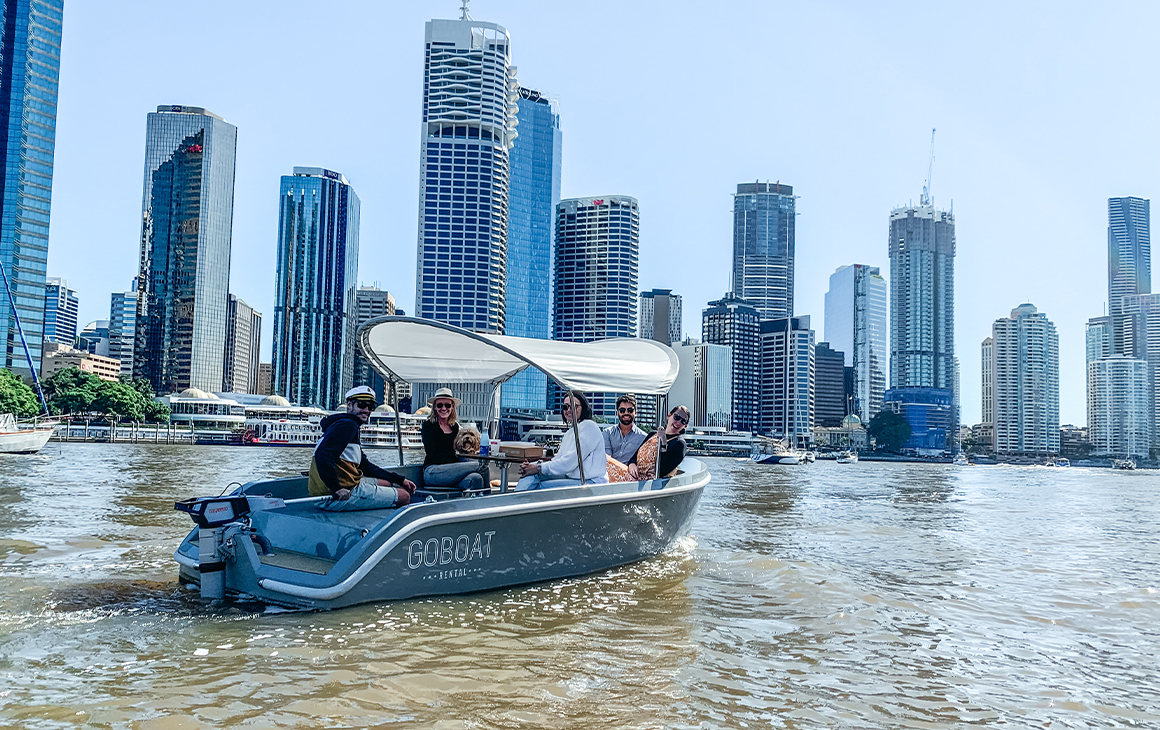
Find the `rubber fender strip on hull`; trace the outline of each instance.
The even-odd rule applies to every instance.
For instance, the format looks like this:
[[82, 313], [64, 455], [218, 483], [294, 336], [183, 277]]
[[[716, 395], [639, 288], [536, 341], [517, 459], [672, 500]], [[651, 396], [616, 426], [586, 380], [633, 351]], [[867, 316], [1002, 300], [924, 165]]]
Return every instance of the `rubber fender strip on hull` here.
[[372, 554], [348, 577], [336, 585], [325, 588], [315, 588], [268, 579], [260, 579], [257, 584], [264, 589], [298, 597], [324, 601], [331, 600], [343, 595], [359, 584], [389, 552], [415, 532], [435, 525], [468, 521], [480, 518], [524, 514], [597, 503], [612, 503], [644, 500], [667, 494], [678, 494], [702, 488], [710, 481], [710, 474], [706, 471], [703, 478], [684, 486], [668, 489], [612, 495], [580, 497], [571, 499], [551, 501], [513, 507], [504, 506], [475, 510], [469, 513], [455, 513], [436, 515], [416, 520], [408, 525], [406, 530], [391, 537]]

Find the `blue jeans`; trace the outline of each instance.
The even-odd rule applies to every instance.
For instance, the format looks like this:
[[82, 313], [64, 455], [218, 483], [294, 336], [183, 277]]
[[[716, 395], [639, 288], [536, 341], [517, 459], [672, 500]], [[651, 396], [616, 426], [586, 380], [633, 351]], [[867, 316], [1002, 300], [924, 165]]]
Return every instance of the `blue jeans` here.
[[351, 511], [394, 508], [398, 505], [399, 497], [398, 489], [394, 486], [380, 486], [376, 479], [364, 478], [351, 492], [348, 500], [339, 500], [331, 498], [322, 502], [320, 509], [328, 511]]
[[463, 459], [457, 463], [426, 466], [423, 471], [423, 480], [425, 485], [431, 487], [455, 487], [461, 490], [481, 490], [485, 487], [483, 475], [479, 473], [479, 463], [473, 460]]
[[[552, 488], [579, 485], [582, 483], [581, 480], [572, 478], [558, 478], [544, 477], [539, 473], [522, 477], [514, 488], [514, 492], [536, 490], [543, 488]], [[590, 479], [588, 483], [593, 483]]]

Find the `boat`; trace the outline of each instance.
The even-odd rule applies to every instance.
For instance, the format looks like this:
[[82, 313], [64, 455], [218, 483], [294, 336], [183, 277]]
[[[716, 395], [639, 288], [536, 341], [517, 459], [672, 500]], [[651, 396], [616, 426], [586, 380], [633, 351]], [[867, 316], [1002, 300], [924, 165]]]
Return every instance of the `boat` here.
[[1070, 462], [1068, 458], [1060, 457], [1055, 459], [1052, 465], [1056, 467], [1064, 467], [1062, 468], [1070, 467]]
[[[334, 609], [361, 603], [480, 592], [589, 574], [653, 557], [672, 549], [687, 533], [710, 475], [704, 463], [688, 456], [673, 477], [636, 482], [580, 485], [514, 493], [501, 483], [499, 491], [467, 497], [422, 485], [420, 464], [391, 468], [419, 484], [414, 503], [399, 509], [328, 513], [317, 508], [327, 497], [309, 497], [306, 477], [255, 480], [223, 496], [185, 499], [174, 507], [191, 515], [197, 525], [175, 550], [181, 582], [198, 585], [204, 599], [260, 602], [297, 609]], [[360, 348], [372, 366], [386, 378], [394, 396], [398, 382], [501, 383], [528, 367], [535, 367], [566, 390], [631, 392], [664, 396], [677, 376], [678, 362], [672, 349], [651, 340], [623, 338], [586, 343], [560, 342], [475, 333], [441, 323], [406, 317], [385, 317], [369, 321], [359, 331]]]
[[801, 463], [799, 457], [787, 448], [781, 440], [767, 437], [757, 437], [755, 444], [755, 450], [750, 454], [750, 459], [757, 464], [770, 465], [797, 465]]
[[1113, 466], [1115, 469], [1126, 470], [1135, 470], [1137, 465], [1134, 460], [1128, 458], [1124, 459], [1113, 459]]
[[953, 459], [952, 464], [956, 466], [970, 466], [971, 464], [966, 454], [960, 451]]
[[3, 412], [0, 416], [0, 453], [21, 454], [34, 454], [43, 448], [55, 431], [55, 426], [33, 425], [24, 425], [18, 424], [13, 414]]
[[840, 464], [849, 464], [858, 462], [858, 456], [856, 452], [852, 451], [847, 451], [840, 454], [836, 461]]

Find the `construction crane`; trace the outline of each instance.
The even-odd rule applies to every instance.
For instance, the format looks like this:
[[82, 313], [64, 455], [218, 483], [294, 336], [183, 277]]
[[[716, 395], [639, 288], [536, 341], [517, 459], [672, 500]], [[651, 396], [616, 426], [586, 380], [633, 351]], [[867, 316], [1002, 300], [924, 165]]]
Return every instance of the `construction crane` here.
[[922, 195], [920, 202], [924, 206], [932, 204], [932, 199], [930, 194], [934, 157], [934, 145], [936, 129], [932, 128], [932, 132], [929, 156], [928, 168], [928, 172]]

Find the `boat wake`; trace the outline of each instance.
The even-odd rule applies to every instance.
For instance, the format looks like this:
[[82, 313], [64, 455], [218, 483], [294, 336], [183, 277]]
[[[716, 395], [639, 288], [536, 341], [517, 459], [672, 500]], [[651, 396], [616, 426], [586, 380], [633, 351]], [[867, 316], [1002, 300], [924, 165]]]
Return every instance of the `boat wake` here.
[[[176, 616], [228, 613], [232, 616], [238, 615], [240, 608], [237, 603], [225, 608], [211, 607], [201, 599], [199, 593], [180, 584], [177, 580], [167, 581], [138, 580], [134, 581], [108, 580], [90, 583], [73, 584], [55, 589], [47, 597], [47, 608], [55, 613], [78, 615], [88, 614], [94, 617], [159, 615]], [[243, 613], [259, 612], [261, 608], [260, 603], [249, 611]]]

